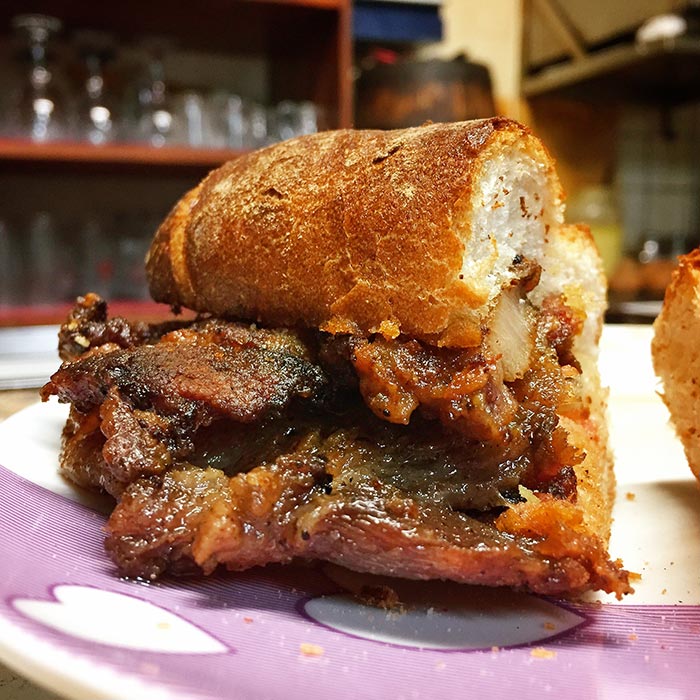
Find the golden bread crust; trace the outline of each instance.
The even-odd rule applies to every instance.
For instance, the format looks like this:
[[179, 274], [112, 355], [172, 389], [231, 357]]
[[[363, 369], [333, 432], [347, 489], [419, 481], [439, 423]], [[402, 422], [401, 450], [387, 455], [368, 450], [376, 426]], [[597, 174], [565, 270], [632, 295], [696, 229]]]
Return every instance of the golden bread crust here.
[[670, 413], [673, 424], [682, 443], [690, 466], [696, 477], [700, 480], [700, 248], [679, 258], [679, 263], [667, 288], [662, 309], [654, 324], [654, 337], [652, 343], [652, 357], [655, 371], [663, 384], [662, 397]]
[[146, 264], [154, 299], [224, 316], [258, 321], [270, 325], [303, 325], [319, 327], [332, 332], [381, 333], [391, 338], [403, 333], [431, 342], [459, 346], [477, 345], [481, 337], [479, 315], [474, 310], [484, 304], [483, 280], [459, 279], [466, 245], [457, 224], [468, 220], [475, 184], [489, 168], [486, 160], [517, 141], [545, 168], [554, 190], [558, 185], [552, 162], [541, 143], [523, 125], [501, 118], [453, 124], [439, 124], [389, 132], [341, 130], [291, 140], [233, 160], [209, 175], [199, 187], [178, 204], [158, 232]]

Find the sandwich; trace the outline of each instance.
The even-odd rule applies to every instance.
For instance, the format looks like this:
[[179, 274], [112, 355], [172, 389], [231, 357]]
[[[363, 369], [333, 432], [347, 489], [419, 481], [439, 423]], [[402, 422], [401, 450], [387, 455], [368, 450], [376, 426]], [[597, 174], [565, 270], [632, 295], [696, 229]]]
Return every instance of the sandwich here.
[[652, 343], [652, 356], [654, 369], [662, 384], [661, 396], [670, 413], [672, 423], [682, 443], [689, 465], [696, 477], [700, 479], [700, 351], [698, 344], [700, 337], [700, 248], [681, 256], [666, 291], [662, 308], [654, 323], [654, 335]]
[[615, 484], [605, 420], [606, 406], [596, 364], [607, 289], [599, 257], [587, 228], [564, 223], [562, 190], [551, 157], [537, 138], [516, 121], [493, 119], [389, 131], [336, 131], [301, 137], [242, 156], [214, 171], [177, 203], [156, 233], [145, 263], [153, 299], [198, 313], [195, 320], [150, 325], [107, 316], [106, 302], [93, 294], [80, 298], [60, 332], [61, 366], [42, 391], [72, 405], [62, 441], [61, 470], [75, 484], [109, 492], [117, 502], [107, 525], [106, 550], [123, 575], [148, 578], [307, 560], [332, 562], [359, 571], [417, 579], [445, 579], [474, 584], [510, 586], [543, 594], [574, 595], [597, 589], [621, 596], [631, 591], [627, 571], [607, 553]]

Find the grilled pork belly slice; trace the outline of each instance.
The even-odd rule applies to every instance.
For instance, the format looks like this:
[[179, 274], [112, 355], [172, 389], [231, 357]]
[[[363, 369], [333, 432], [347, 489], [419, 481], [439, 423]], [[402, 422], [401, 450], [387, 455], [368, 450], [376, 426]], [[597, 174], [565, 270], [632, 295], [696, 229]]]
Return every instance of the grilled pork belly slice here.
[[[338, 562], [362, 570], [414, 578], [449, 578], [460, 581], [521, 586], [549, 594], [602, 588], [619, 594], [628, 590], [626, 574], [608, 558], [603, 542], [578, 523], [576, 470], [585, 456], [569, 442], [558, 415], [566, 413], [571, 421], [586, 415], [576, 368], [560, 364], [557, 344], [564, 333], [551, 331], [566, 324], [565, 304], [552, 302], [547, 313], [526, 312], [533, 318], [531, 353], [539, 359], [517, 379], [505, 382], [501, 359], [485, 345], [473, 351], [437, 348], [407, 339], [341, 337], [270, 329], [206, 318], [175, 329], [151, 327], [144, 334], [122, 322], [112, 323], [128, 341], [119, 345], [105, 331], [111, 320], [92, 321], [91, 330], [72, 328], [91, 341], [54, 375], [44, 391], [72, 404], [63, 440], [62, 471], [78, 484], [106, 490], [119, 500], [108, 526], [107, 549], [123, 574], [152, 578], [164, 573], [212, 572], [219, 564], [233, 570], [300, 557]], [[558, 520], [541, 517], [530, 532], [520, 485], [536, 493]], [[97, 297], [80, 300], [82, 311], [103, 306]], [[400, 419], [401, 392], [408, 396], [412, 410]], [[557, 558], [543, 554], [557, 534]], [[477, 373], [485, 376], [475, 383], [464, 378]], [[380, 398], [389, 415], [372, 404]]]

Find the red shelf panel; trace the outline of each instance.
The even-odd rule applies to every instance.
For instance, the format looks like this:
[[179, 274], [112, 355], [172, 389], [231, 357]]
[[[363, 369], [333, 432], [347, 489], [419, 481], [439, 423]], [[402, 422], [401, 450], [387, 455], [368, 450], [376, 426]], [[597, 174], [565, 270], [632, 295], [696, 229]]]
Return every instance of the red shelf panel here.
[[229, 160], [241, 155], [241, 151], [226, 149], [214, 149], [192, 148], [184, 146], [170, 146], [158, 148], [140, 144], [114, 144], [95, 146], [87, 143], [69, 142], [56, 142], [39, 144], [24, 140], [0, 139], [0, 161], [17, 161], [41, 163], [86, 164], [153, 166], [214, 168]]
[[[0, 306], [0, 327], [5, 326], [50, 325], [63, 323], [73, 305], [72, 301], [53, 304], [5, 306]], [[114, 300], [108, 302], [108, 312], [110, 317], [122, 316], [132, 321], [141, 321], [156, 322], [175, 318], [169, 306], [151, 301]], [[185, 311], [177, 318], [185, 319], [194, 317], [193, 312]]]

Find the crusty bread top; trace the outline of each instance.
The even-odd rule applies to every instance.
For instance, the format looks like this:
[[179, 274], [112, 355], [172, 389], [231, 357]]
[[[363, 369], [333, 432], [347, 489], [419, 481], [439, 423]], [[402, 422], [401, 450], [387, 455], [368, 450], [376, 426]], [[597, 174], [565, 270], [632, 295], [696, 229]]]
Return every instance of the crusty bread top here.
[[681, 440], [690, 466], [697, 478], [700, 479], [700, 248], [679, 258], [679, 264], [666, 291], [662, 310], [654, 324], [654, 337], [652, 343], [652, 357], [655, 371], [663, 385], [662, 397], [669, 411], [677, 433]]
[[146, 263], [152, 295], [157, 300], [215, 314], [277, 325], [308, 325], [334, 332], [381, 333], [392, 338], [402, 332], [429, 342], [454, 346], [477, 345], [481, 339], [481, 323], [492, 301], [513, 278], [512, 259], [518, 255], [539, 261], [548, 245], [548, 232], [562, 224], [562, 194], [552, 161], [541, 142], [520, 124], [500, 117], [481, 121], [433, 125], [397, 131], [333, 131], [295, 139], [241, 157], [216, 170], [178, 203], [157, 233]]
[[537, 307], [549, 294], [563, 294], [569, 307], [580, 313], [585, 319], [582, 331], [575, 341], [574, 354], [579, 358], [587, 354], [593, 362], [597, 362], [600, 336], [602, 332], [607, 302], [607, 280], [600, 255], [590, 230], [585, 224], [566, 224], [558, 228], [554, 228], [548, 233], [546, 245], [540, 261], [542, 272], [540, 282], [529, 295], [530, 301]]

